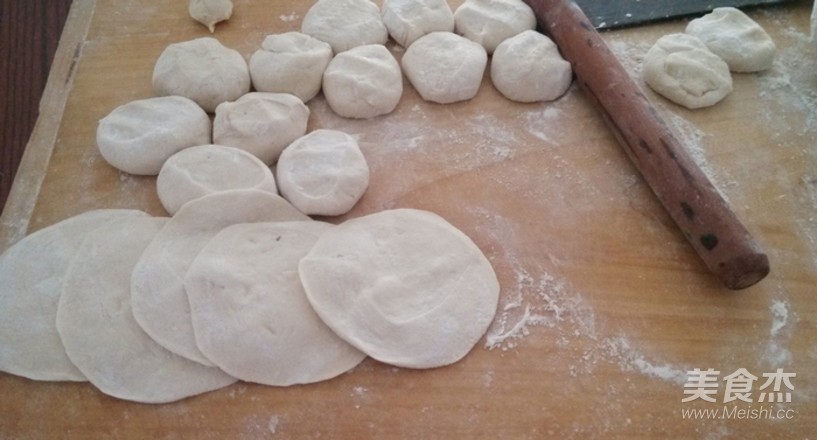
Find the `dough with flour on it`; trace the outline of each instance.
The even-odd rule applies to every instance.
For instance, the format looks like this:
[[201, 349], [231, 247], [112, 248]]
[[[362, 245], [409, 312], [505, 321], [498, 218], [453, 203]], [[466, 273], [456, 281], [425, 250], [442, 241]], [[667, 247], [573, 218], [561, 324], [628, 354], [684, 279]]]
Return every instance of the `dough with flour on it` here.
[[102, 156], [111, 166], [134, 175], [156, 175], [169, 157], [182, 149], [211, 142], [211, 124], [208, 115], [192, 100], [178, 96], [167, 96], [133, 101], [116, 108], [99, 122], [96, 134], [97, 145]]
[[323, 93], [331, 109], [340, 116], [351, 118], [366, 119], [390, 113], [395, 109], [400, 100], [403, 90], [402, 72], [398, 63], [385, 46], [376, 44], [356, 47], [335, 56], [326, 69], [323, 79]]
[[368, 186], [370, 173], [366, 160], [354, 138], [347, 134], [339, 131], [323, 129], [318, 129], [292, 143], [282, 154], [276, 169], [279, 188], [284, 197], [304, 214], [333, 216], [345, 214], [355, 205], [365, 192]]
[[686, 33], [698, 37], [715, 54], [722, 58], [727, 64], [732, 72], [755, 72], [765, 70], [772, 67], [777, 51], [776, 46], [772, 39], [760, 25], [740, 10], [733, 7], [721, 7], [715, 9], [710, 13], [700, 18], [691, 21], [686, 28]]
[[691, 109], [711, 106], [719, 102], [732, 91], [732, 80], [728, 65], [719, 57], [711, 52], [701, 40], [689, 34], [676, 33], [667, 35], [659, 39], [648, 52], [645, 58], [642, 74], [647, 85], [655, 91], [674, 102]]
[[454, 12], [455, 26], [455, 32], [484, 46], [488, 54], [492, 54], [498, 45], [503, 41], [526, 30], [532, 30], [536, 28], [536, 18], [532, 9], [521, 0], [467, 0]]
[[145, 334], [133, 318], [130, 302], [130, 281], [133, 268], [145, 248], [169, 219], [164, 218], [132, 217], [111, 222], [89, 233], [79, 250], [67, 273], [56, 317], [56, 326], [69, 358], [96, 387], [104, 393], [121, 399], [147, 403], [166, 403], [221, 388], [233, 383], [237, 380], [216, 368], [206, 367], [168, 352]]
[[505, 97], [514, 101], [523, 102], [552, 101], [563, 95], [572, 83], [572, 66], [562, 58], [557, 47], [550, 38], [536, 31], [528, 30], [506, 40], [499, 45], [493, 55], [491, 63], [491, 78], [494, 85]]
[[298, 275], [298, 264], [322, 234], [332, 226], [326, 222], [290, 222], [243, 224], [231, 226], [218, 233], [196, 257], [185, 278], [185, 286], [190, 302], [193, 325], [198, 345], [207, 357], [228, 373], [242, 380], [276, 386], [285, 386], [311, 383], [329, 379], [348, 371], [364, 359], [365, 355], [341, 339], [322, 322], [309, 303]]
[[412, 85], [424, 100], [444, 104], [468, 100], [474, 97], [479, 90], [487, 63], [487, 54], [483, 46], [456, 34], [447, 32], [432, 32], [418, 39], [407, 49], [401, 61], [404, 72]]
[[397, 43], [406, 48], [419, 38], [429, 33], [438, 31], [445, 32], [453, 32], [455, 26], [453, 13], [446, 0], [384, 0], [382, 11], [382, 19], [390, 35]]
[[408, 368], [435, 368], [453, 363], [464, 357], [482, 337], [495, 316], [500, 288], [496, 276], [488, 260], [468, 237], [436, 214], [411, 208], [381, 212], [347, 221], [325, 232], [299, 265], [299, 271], [308, 299], [317, 313], [339, 336], [373, 358], [385, 363]]
[[59, 299], [68, 269], [84, 239], [90, 232], [110, 222], [123, 217], [148, 216], [144, 212], [133, 210], [93, 210], [67, 219], [30, 234], [6, 250], [0, 257], [0, 370], [35, 380], [60, 381], [86, 381], [85, 377], [68, 358], [56, 328], [56, 319]]
[[331, 46], [327, 43], [300, 32], [289, 32], [281, 34], [269, 35], [264, 40], [261, 48], [254, 53], [250, 59], [249, 66], [252, 82], [256, 90], [260, 92], [287, 93], [295, 95], [305, 103], [315, 97], [321, 89], [323, 74], [333, 55]]
[[385, 44], [388, 39], [388, 32], [382, 20], [380, 11], [377, 5], [369, 0], [318, 0], [307, 12], [303, 19], [301, 30], [304, 34], [310, 35], [320, 40], [330, 44], [335, 54], [358, 46], [370, 44]]
[[190, 0], [188, 10], [189, 14], [193, 18], [207, 27], [212, 34], [215, 30], [215, 25], [220, 22], [227, 20], [232, 16], [233, 4], [231, 0]]
[[257, 189], [277, 195], [277, 187], [271, 170], [256, 157], [240, 149], [217, 145], [202, 145], [183, 150], [171, 157], [161, 169], [156, 182], [158, 196], [165, 209], [170, 215], [174, 215], [185, 203], [212, 193], [236, 189]]
[[213, 143], [241, 149], [253, 154], [266, 164], [270, 165], [275, 162], [283, 149], [293, 141], [306, 133], [310, 110], [297, 96], [284, 93], [265, 93], [255, 92], [243, 96], [234, 102], [226, 102], [218, 105], [213, 125]]
[[247, 63], [239, 52], [224, 46], [214, 38], [206, 37], [183, 42], [171, 44], [162, 52], [154, 67], [152, 81], [154, 92], [160, 96], [178, 95], [190, 98], [208, 112], [213, 112], [220, 103], [234, 100], [249, 92], [251, 83]]

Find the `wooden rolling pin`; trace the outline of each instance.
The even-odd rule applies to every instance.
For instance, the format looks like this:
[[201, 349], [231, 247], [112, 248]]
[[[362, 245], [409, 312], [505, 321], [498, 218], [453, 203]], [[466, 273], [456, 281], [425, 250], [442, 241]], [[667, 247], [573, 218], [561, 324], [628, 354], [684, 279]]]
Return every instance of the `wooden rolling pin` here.
[[711, 272], [715, 274], [725, 286], [731, 289], [744, 289], [762, 280], [770, 271], [768, 258], [705, 175], [691, 158], [676, 136], [658, 114], [636, 82], [632, 79], [581, 10], [574, 2], [565, 0], [526, 0], [536, 14], [540, 26], [557, 44], [565, 58], [571, 63], [579, 83], [603, 113], [630, 158]]

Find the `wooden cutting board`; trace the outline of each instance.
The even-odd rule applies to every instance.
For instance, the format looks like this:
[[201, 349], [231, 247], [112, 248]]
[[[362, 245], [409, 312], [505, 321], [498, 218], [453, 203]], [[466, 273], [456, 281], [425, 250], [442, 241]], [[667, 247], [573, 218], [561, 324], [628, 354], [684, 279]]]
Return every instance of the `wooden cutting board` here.
[[[492, 261], [503, 288], [497, 317], [487, 336], [463, 361], [449, 367], [425, 371], [399, 369], [368, 360], [349, 373], [325, 383], [279, 389], [244, 383], [176, 403], [154, 406], [115, 400], [82, 383], [40, 383], [0, 373], [0, 438], [485, 438], [495, 439], [615, 437], [686, 438], [804, 438], [814, 436], [817, 419], [817, 187], [817, 51], [807, 40], [810, 4], [796, 3], [751, 13], [772, 35], [781, 51], [776, 66], [766, 73], [735, 75], [735, 91], [716, 107], [690, 112], [648, 92], [771, 258], [772, 274], [762, 283], [743, 292], [725, 291], [705, 269], [626, 158], [594, 108], [575, 86], [557, 102], [522, 105], [503, 99], [486, 78], [476, 99], [446, 106], [423, 102], [409, 84], [395, 113], [364, 122], [336, 117], [320, 97], [311, 102], [310, 130], [321, 127], [345, 130], [358, 138], [372, 169], [371, 188], [349, 217], [401, 206], [435, 211], [470, 235]], [[75, 0], [42, 104], [42, 113], [0, 224], [3, 249], [27, 233], [93, 208], [139, 208], [163, 216], [152, 178], [127, 176], [108, 166], [95, 149], [96, 122], [121, 103], [151, 96], [151, 67], [167, 44], [210, 34], [187, 16], [186, 3], [151, 0]], [[233, 20], [218, 27], [215, 37], [249, 57], [267, 34], [297, 30], [311, 2], [294, 0], [268, 2], [236, 1]], [[650, 45], [663, 34], [682, 31], [686, 23], [676, 22], [603, 34], [634, 75]], [[718, 370], [716, 402], [682, 401], [689, 370]], [[795, 373], [789, 403], [760, 403], [763, 375], [778, 372]], [[758, 378], [746, 402], [725, 402], [726, 377], [743, 368]], [[695, 409], [726, 411], [724, 418], [690, 420], [682, 412]], [[390, 45], [398, 59], [403, 51]]]

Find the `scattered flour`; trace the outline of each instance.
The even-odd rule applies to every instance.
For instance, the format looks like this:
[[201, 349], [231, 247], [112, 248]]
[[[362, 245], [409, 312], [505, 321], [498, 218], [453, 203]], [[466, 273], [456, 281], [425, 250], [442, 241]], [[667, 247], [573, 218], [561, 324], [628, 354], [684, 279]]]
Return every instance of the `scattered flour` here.
[[293, 12], [289, 14], [283, 14], [279, 16], [279, 20], [290, 23], [296, 21], [300, 19], [300, 17], [297, 13]]

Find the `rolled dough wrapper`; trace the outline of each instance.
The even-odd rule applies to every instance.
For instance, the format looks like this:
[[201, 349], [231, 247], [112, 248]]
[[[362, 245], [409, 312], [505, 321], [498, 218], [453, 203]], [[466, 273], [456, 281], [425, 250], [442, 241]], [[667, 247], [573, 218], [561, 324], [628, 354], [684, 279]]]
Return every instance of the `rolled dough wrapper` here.
[[536, 28], [536, 18], [532, 9], [521, 0], [467, 0], [454, 12], [455, 32], [482, 45], [486, 50], [488, 54], [492, 54], [496, 48], [501, 42], [526, 30], [532, 30]]
[[386, 0], [383, 2], [382, 15], [383, 21], [388, 30], [390, 35], [397, 43], [406, 48], [419, 38], [431, 32], [453, 32], [455, 24], [452, 10], [445, 0]]
[[755, 72], [765, 70], [773, 66], [777, 50], [775, 43], [760, 25], [740, 10], [733, 7], [721, 7], [702, 17], [691, 21], [686, 28], [686, 33], [698, 37], [715, 54], [722, 58], [727, 64], [732, 72]]
[[388, 32], [382, 20], [378, 6], [369, 0], [318, 0], [307, 12], [303, 19], [301, 31], [318, 39], [330, 44], [335, 54], [358, 46], [370, 44], [385, 44], [388, 39]]
[[329, 64], [324, 74], [323, 83], [323, 92], [328, 103], [335, 113], [343, 117], [365, 119], [387, 114], [393, 111], [399, 102], [403, 91], [403, 79], [400, 65], [384, 45], [365, 45], [353, 48], [337, 55]]
[[323, 74], [333, 55], [331, 46], [327, 43], [300, 32], [289, 32], [281, 34], [269, 35], [263, 41], [262, 48], [256, 51], [252, 56], [249, 63], [249, 69], [254, 87], [258, 92], [289, 93], [295, 95], [305, 103], [315, 97], [321, 89]]

